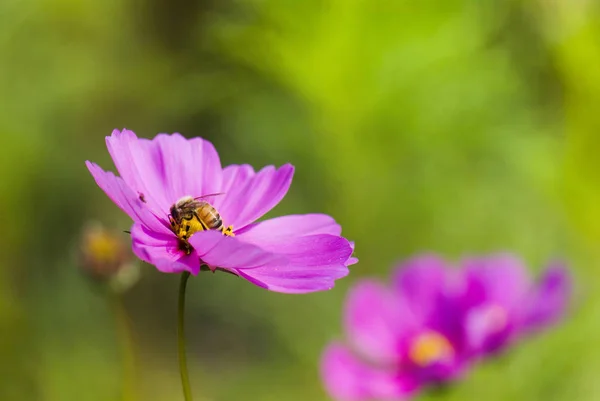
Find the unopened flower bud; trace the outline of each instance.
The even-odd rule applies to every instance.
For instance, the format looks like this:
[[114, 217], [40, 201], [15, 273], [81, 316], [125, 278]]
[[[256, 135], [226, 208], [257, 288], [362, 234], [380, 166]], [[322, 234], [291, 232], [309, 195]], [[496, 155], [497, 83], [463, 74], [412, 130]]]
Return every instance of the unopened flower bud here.
[[80, 249], [80, 264], [85, 273], [89, 275], [92, 279], [103, 282], [108, 282], [110, 286], [117, 290], [121, 291], [133, 285], [137, 279], [139, 274], [137, 265], [134, 261], [133, 255], [129, 247], [129, 237], [125, 232], [109, 230], [97, 223], [89, 223], [84, 227]]

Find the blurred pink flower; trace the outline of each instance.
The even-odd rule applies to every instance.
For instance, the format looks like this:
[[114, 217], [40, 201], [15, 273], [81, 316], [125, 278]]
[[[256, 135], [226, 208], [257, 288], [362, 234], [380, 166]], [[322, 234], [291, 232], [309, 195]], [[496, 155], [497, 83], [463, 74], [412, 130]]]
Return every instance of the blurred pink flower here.
[[497, 254], [486, 257], [465, 259], [462, 263], [463, 290], [459, 302], [465, 310], [464, 322], [466, 339], [471, 353], [482, 356], [500, 351], [524, 335], [543, 328], [559, 320], [565, 313], [571, 291], [570, 277], [565, 267], [556, 263], [550, 265], [543, 274], [537, 285], [533, 282], [521, 260], [509, 254]]
[[433, 255], [420, 255], [399, 266], [388, 286], [371, 279], [363, 279], [350, 290], [345, 307], [345, 320], [346, 343], [335, 342], [327, 347], [323, 354], [321, 370], [325, 387], [333, 398], [343, 401], [410, 399], [421, 387], [439, 384], [460, 378], [477, 358], [492, 350], [497, 350], [519, 334], [533, 328], [540, 328], [558, 319], [563, 312], [569, 296], [568, 276], [564, 268], [552, 267], [547, 271], [540, 285], [536, 287], [524, 274], [524, 269], [517, 260], [505, 255], [496, 255], [486, 258], [466, 260], [462, 269], [452, 269], [441, 259]]
[[362, 280], [353, 287], [347, 298], [345, 312], [345, 328], [348, 344], [334, 343], [327, 348], [323, 357], [322, 372], [326, 388], [335, 399], [347, 401], [372, 400], [392, 400], [409, 398], [423, 385], [432, 382], [442, 382], [460, 376], [466, 367], [463, 337], [455, 307], [453, 272], [445, 266], [445, 262], [433, 255], [422, 255], [406, 262], [397, 269], [389, 286], [370, 279]]
[[[282, 200], [291, 184], [294, 168], [289, 163], [277, 169], [270, 165], [257, 172], [249, 165], [232, 165], [222, 168], [217, 152], [211, 143], [200, 138], [186, 139], [178, 134], [160, 134], [151, 140], [139, 138], [130, 130], [115, 131], [106, 140], [108, 150], [121, 177], [104, 171], [97, 165], [87, 160], [86, 165], [100, 187], [134, 222], [131, 232], [134, 253], [141, 259], [156, 266], [162, 272], [175, 273], [186, 271], [197, 275], [203, 263], [213, 270], [225, 270], [269, 290], [288, 293], [302, 293], [331, 289], [334, 285], [334, 281], [347, 275], [349, 265], [358, 262], [352, 256], [354, 244], [341, 236], [341, 227], [329, 216], [321, 214], [291, 215], [255, 222]], [[185, 242], [174, 234], [168, 219], [171, 206], [184, 196], [198, 197], [222, 192], [209, 202], [220, 214], [226, 226], [232, 225], [236, 237], [226, 236], [215, 230], [197, 231]]]

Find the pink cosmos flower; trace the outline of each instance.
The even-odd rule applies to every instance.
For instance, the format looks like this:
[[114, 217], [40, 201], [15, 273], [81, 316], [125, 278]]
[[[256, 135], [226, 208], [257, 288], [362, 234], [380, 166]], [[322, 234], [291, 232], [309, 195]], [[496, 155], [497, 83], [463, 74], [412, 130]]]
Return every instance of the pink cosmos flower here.
[[453, 269], [435, 255], [422, 255], [409, 260], [397, 269], [389, 286], [370, 279], [361, 280], [349, 293], [345, 311], [346, 342], [334, 342], [326, 348], [322, 361], [322, 376], [326, 388], [334, 399], [342, 401], [398, 400], [411, 398], [420, 388], [460, 378], [477, 359], [498, 351], [531, 330], [543, 328], [556, 321], [564, 314], [570, 294], [570, 279], [565, 268], [555, 265], [550, 266], [538, 284], [532, 283], [519, 259], [509, 255], [500, 254], [464, 260], [460, 269]]
[[[329, 216], [321, 214], [292, 215], [275, 218], [260, 222], [255, 222], [281, 201], [291, 184], [294, 168], [289, 163], [279, 168], [268, 166], [257, 172], [249, 165], [232, 165], [222, 168], [217, 152], [211, 143], [200, 138], [186, 139], [178, 134], [160, 134], [151, 140], [139, 138], [130, 130], [114, 131], [106, 140], [108, 150], [121, 177], [105, 171], [90, 161], [85, 162], [98, 185], [112, 201], [134, 220], [131, 230], [133, 252], [141, 259], [156, 266], [161, 272], [174, 273], [186, 271], [196, 275], [204, 264], [214, 271], [218, 269], [232, 273], [266, 289], [287, 293], [302, 293], [331, 289], [334, 285], [334, 281], [347, 275], [349, 265], [358, 262], [352, 256], [354, 244], [341, 236], [341, 227]], [[168, 218], [171, 206], [185, 196], [198, 197], [217, 193], [223, 194], [207, 198], [220, 215], [226, 227], [232, 225], [235, 236], [225, 236], [220, 231], [208, 230], [195, 232], [185, 241], [175, 235]]]
[[464, 338], [461, 328], [461, 318], [455, 302], [455, 291], [460, 290], [455, 284], [455, 278], [443, 260], [433, 255], [422, 255], [406, 262], [397, 269], [389, 286], [371, 279], [361, 280], [350, 292], [347, 299], [344, 319], [347, 343], [334, 342], [325, 350], [322, 361], [322, 375], [326, 388], [334, 399], [344, 401], [381, 400], [395, 400], [411, 398], [425, 384], [445, 382], [459, 377], [467, 367]]

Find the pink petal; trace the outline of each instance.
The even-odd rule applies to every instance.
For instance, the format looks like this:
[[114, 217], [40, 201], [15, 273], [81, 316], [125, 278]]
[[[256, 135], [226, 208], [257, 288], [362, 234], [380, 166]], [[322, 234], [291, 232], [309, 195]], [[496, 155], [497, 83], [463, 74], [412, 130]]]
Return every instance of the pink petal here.
[[542, 277], [539, 284], [528, 299], [524, 314], [523, 324], [529, 329], [539, 329], [546, 325], [554, 323], [563, 317], [566, 311], [572, 291], [571, 277], [567, 269], [563, 265], [555, 264], [548, 268]]
[[427, 319], [436, 310], [439, 297], [444, 293], [447, 281], [447, 267], [445, 261], [437, 256], [432, 254], [425, 254], [410, 259], [398, 267], [394, 275], [395, 288], [408, 304], [413, 316], [422, 320]]
[[171, 233], [170, 229], [167, 227], [167, 223], [155, 215], [148, 205], [142, 202], [139, 197], [120, 177], [116, 177], [113, 173], [103, 171], [99, 166], [92, 162], [86, 161], [86, 165], [94, 178], [97, 184], [107, 195], [110, 199], [137, 223], [142, 224], [151, 230], [160, 233]]
[[400, 360], [402, 353], [401, 349], [403, 337], [414, 325], [413, 318], [403, 307], [398, 298], [389, 288], [374, 280], [362, 280], [351, 289], [347, 297], [344, 316], [345, 330], [352, 345], [365, 357], [379, 364], [394, 364]]
[[254, 269], [266, 267], [285, 266], [289, 263], [286, 257], [266, 250], [252, 244], [246, 243], [235, 237], [224, 236], [219, 232], [211, 230], [196, 233], [189, 240], [202, 262], [213, 268], [220, 268], [231, 269], [236, 272], [245, 269]]
[[196, 138], [188, 140], [178, 134], [169, 135], [159, 134], [153, 140], [143, 139], [138, 139], [132, 131], [126, 130], [121, 131], [115, 130], [106, 140], [108, 149], [120, 174], [133, 190], [143, 195], [149, 203], [154, 203], [166, 214], [170, 206], [180, 198], [187, 195], [198, 196], [218, 192], [221, 186], [222, 172], [218, 155], [212, 144], [200, 138]]
[[504, 346], [511, 340], [514, 328], [510, 319], [505, 310], [494, 304], [483, 304], [470, 308], [467, 312], [464, 321], [464, 337], [466, 341], [467, 348], [473, 353], [492, 353]]
[[497, 254], [486, 257], [467, 259], [462, 262], [464, 269], [468, 285], [473, 297], [479, 292], [480, 302], [485, 302], [500, 306], [509, 312], [514, 309], [518, 309], [522, 307], [521, 303], [529, 290], [531, 285], [531, 280], [525, 267], [518, 258], [509, 254]]
[[169, 183], [168, 187], [172, 192], [172, 203], [184, 196], [190, 196], [197, 197], [213, 193], [219, 192], [222, 184], [222, 172], [219, 158], [215, 149], [211, 143], [200, 138], [196, 138], [188, 140], [177, 133], [171, 135], [161, 134], [157, 135], [154, 140], [158, 152], [156, 161], [165, 179]]
[[380, 369], [370, 366], [360, 361], [344, 346], [338, 343], [333, 343], [326, 348], [321, 361], [321, 374], [326, 390], [333, 399], [340, 401], [387, 400], [387, 401], [408, 399], [414, 393], [418, 386], [414, 379], [406, 375], [401, 375], [397, 372]]
[[358, 258], [354, 257], [350, 257], [352, 258], [349, 258], [347, 264], [346, 262], [346, 266], [350, 266], [355, 264], [358, 263]]
[[132, 244], [133, 253], [142, 260], [155, 266], [160, 271], [167, 273], [177, 273], [187, 271], [195, 275], [200, 271], [200, 263], [198, 255], [194, 253], [187, 255], [179, 249], [179, 243], [173, 233], [167, 234], [153, 232], [138, 224], [134, 224], [131, 230]]
[[226, 225], [233, 225], [234, 230], [239, 230], [261, 217], [279, 203], [287, 192], [292, 180], [294, 169], [292, 165], [287, 164], [276, 170], [274, 166], [268, 166], [256, 173], [247, 165], [234, 165], [226, 167], [223, 172], [223, 184], [220, 192], [225, 192], [224, 196], [214, 201], [214, 205], [219, 211]]
[[[352, 257], [347, 261], [346, 266], [350, 266], [354, 264], [358, 263], [358, 258], [354, 257]], [[350, 241], [350, 245], [354, 253], [355, 246], [355, 242], [354, 241]]]
[[255, 284], [273, 291], [288, 293], [304, 293], [331, 289], [334, 285], [334, 281], [347, 275], [349, 271], [346, 264], [350, 257], [352, 249], [348, 241], [344, 238], [326, 234], [319, 234], [287, 239], [280, 243], [265, 243], [261, 247], [274, 253], [285, 256], [288, 261], [288, 265], [275, 267], [271, 265], [253, 269], [238, 270], [238, 273]]
[[151, 151], [152, 142], [147, 140], [139, 140], [132, 131], [124, 129], [123, 131], [113, 130], [112, 135], [106, 138], [106, 142], [107, 148], [121, 177], [133, 191], [143, 196], [146, 201], [154, 206], [158, 210], [165, 211], [169, 201], [165, 197], [166, 193], [164, 190], [167, 184], [162, 177], [157, 177], [155, 173], [156, 169], [156, 165]]
[[267, 220], [247, 226], [245, 229], [237, 232], [237, 236], [241, 238], [246, 242], [264, 245], [266, 243], [280, 243], [290, 238], [315, 234], [329, 234], [339, 236], [341, 233], [341, 228], [332, 217], [322, 214], [307, 214], [303, 215], [288, 215]]

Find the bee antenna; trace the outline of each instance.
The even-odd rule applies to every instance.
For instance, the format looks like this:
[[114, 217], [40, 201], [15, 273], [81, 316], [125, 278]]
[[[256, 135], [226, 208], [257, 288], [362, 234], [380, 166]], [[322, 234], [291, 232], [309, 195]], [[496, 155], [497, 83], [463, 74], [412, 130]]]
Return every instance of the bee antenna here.
[[210, 193], [212, 194], [208, 194], [193, 198], [195, 199], [195, 200], [204, 198], [212, 196], [224, 195], [226, 193]]

